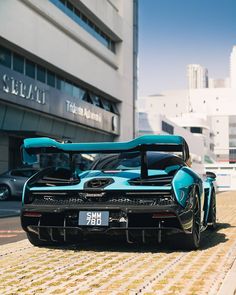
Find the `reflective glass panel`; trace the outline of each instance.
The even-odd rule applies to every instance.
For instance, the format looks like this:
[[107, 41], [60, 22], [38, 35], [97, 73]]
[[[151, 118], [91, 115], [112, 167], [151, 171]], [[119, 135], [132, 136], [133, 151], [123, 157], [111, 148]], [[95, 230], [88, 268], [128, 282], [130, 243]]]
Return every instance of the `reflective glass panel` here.
[[13, 70], [14, 70], [20, 73], [24, 73], [24, 58], [22, 56], [15, 53], [13, 55]]
[[11, 68], [11, 51], [5, 48], [0, 46], [0, 64], [5, 66]]
[[55, 81], [56, 77], [55, 79], [55, 74], [52, 72], [48, 70], [47, 73], [47, 84], [53, 87], [55, 87]]
[[26, 60], [25, 71], [25, 73], [27, 76], [32, 78], [35, 79], [35, 70], [36, 66], [35, 63], [32, 62], [28, 60]]
[[46, 79], [46, 69], [44, 67], [37, 65], [37, 80], [42, 82], [45, 83]]
[[69, 81], [65, 81], [65, 86], [64, 91], [68, 94], [72, 96], [73, 94], [73, 86]]

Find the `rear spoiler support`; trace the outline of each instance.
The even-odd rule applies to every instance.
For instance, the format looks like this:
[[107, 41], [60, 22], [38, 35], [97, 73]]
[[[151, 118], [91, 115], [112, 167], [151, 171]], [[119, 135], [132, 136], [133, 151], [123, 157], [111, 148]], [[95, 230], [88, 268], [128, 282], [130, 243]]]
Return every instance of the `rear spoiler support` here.
[[145, 150], [141, 150], [140, 154], [141, 152], [141, 179], [144, 179], [148, 177], [148, 167], [147, 158], [147, 154]]

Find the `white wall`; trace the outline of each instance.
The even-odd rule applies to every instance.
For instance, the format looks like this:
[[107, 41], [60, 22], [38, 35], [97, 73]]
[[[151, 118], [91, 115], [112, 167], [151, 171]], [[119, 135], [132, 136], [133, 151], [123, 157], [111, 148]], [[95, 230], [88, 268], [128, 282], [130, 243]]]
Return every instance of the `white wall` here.
[[188, 144], [193, 163], [192, 168], [197, 172], [202, 175], [204, 172], [204, 168], [203, 164], [204, 160], [204, 139], [201, 137], [197, 137], [195, 136], [187, 130], [179, 126], [172, 121], [167, 118], [163, 115], [159, 115], [149, 112], [150, 113], [145, 113], [141, 112], [143, 113], [139, 113], [139, 135], [152, 134], [169, 134], [162, 130], [162, 121], [167, 123], [173, 127], [175, 135], [179, 135], [183, 137]]
[[209, 127], [211, 127], [214, 134], [214, 140], [216, 152], [224, 155], [228, 155], [228, 151], [226, 151], [229, 147], [229, 116], [236, 116], [236, 93], [235, 89], [229, 88], [206, 88], [204, 89], [198, 89], [169, 91], [165, 92], [158, 96], [141, 97], [139, 100], [139, 107], [141, 107], [147, 112], [152, 112], [158, 114], [163, 114], [169, 118], [174, 117], [182, 122], [181, 126], [184, 126], [184, 113], [190, 113], [190, 116], [194, 116], [194, 113], [198, 114], [204, 114], [210, 118]]

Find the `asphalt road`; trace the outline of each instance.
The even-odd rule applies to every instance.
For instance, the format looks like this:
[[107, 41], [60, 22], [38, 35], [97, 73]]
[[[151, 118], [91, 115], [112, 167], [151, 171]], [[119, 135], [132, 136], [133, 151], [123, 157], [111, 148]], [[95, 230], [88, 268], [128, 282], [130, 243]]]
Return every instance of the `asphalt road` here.
[[[232, 270], [236, 260], [236, 192], [228, 192], [217, 195], [218, 228], [214, 231], [205, 231], [202, 236], [201, 248], [197, 251], [188, 251], [176, 250], [173, 243], [167, 243], [151, 245], [130, 244], [119, 242], [114, 240], [109, 243], [105, 241], [87, 241], [78, 245], [73, 245], [69, 247], [54, 247], [42, 248], [34, 247], [26, 240], [0, 246], [0, 293], [5, 295], [20, 294], [29, 295], [33, 294], [94, 295], [135, 295], [139, 294], [148, 295], [156, 294], [161, 295], [233, 295], [236, 288], [235, 274], [236, 270]], [[12, 219], [6, 219], [8, 224]]]
[[16, 216], [20, 214], [21, 205], [21, 201], [1, 201], [0, 204], [0, 218], [12, 216]]
[[19, 201], [1, 201], [0, 204], [0, 245], [16, 242], [26, 238], [26, 236], [20, 225], [20, 218], [19, 218], [21, 206], [21, 202]]
[[20, 223], [20, 217], [18, 216], [16, 217], [10, 217], [0, 218], [0, 245], [17, 242], [26, 238], [26, 234], [25, 233], [22, 229]]

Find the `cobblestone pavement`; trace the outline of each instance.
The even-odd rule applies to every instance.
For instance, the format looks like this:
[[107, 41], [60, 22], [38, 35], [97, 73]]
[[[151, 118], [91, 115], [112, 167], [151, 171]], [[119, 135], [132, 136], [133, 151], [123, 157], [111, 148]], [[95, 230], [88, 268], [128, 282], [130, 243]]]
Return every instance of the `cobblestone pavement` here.
[[236, 258], [236, 192], [226, 192], [217, 195], [218, 217], [219, 226], [216, 232], [206, 231], [203, 235], [201, 250], [189, 252], [175, 251], [167, 243], [160, 246], [144, 246], [109, 243], [110, 244], [97, 244], [91, 247], [88, 242], [78, 247], [49, 249], [33, 247], [27, 240], [5, 245], [0, 247], [0, 294], [77, 294], [81, 295], [86, 294], [93, 295], [115, 294], [119, 295], [128, 294], [163, 294], [168, 295], [179, 294], [183, 295], [204, 294], [216, 295], [226, 275]]

